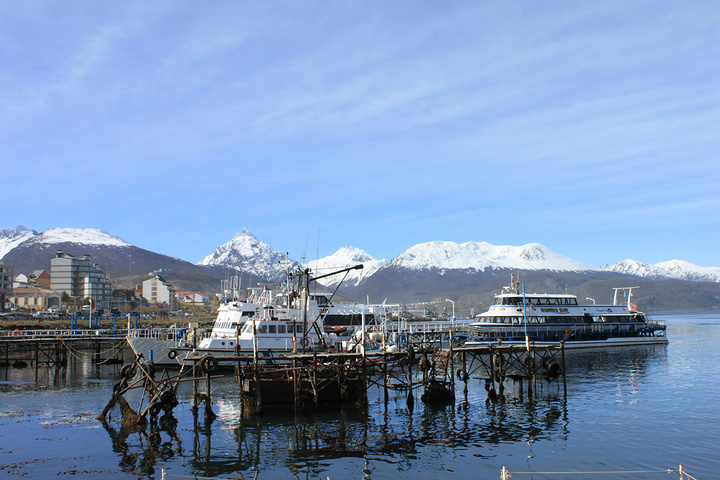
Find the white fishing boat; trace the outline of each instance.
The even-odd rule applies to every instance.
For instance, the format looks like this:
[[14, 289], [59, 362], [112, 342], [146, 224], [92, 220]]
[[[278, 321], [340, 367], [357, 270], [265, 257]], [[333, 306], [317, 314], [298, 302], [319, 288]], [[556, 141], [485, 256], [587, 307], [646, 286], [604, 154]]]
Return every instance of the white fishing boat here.
[[[210, 335], [202, 340], [189, 354], [196, 358], [209, 355], [216, 359], [252, 352], [264, 357], [291, 352], [300, 353], [321, 350], [335, 349], [339, 336], [333, 331], [325, 331], [325, 321], [328, 315], [333, 315], [335, 326], [341, 324], [343, 317], [347, 318], [348, 325], [352, 325], [359, 310], [335, 307], [325, 295], [308, 293], [310, 282], [322, 277], [311, 278], [309, 269], [288, 276], [288, 280], [283, 291], [278, 294], [267, 288], [252, 290], [247, 301], [235, 301], [227, 303], [227, 307], [219, 309], [217, 318]], [[175, 356], [181, 364], [187, 357], [187, 348], [182, 356], [179, 348], [176, 353], [171, 352], [170, 357]], [[291, 278], [297, 279], [297, 287], [290, 289]], [[357, 268], [357, 266], [341, 270], [335, 274]]]
[[212, 354], [216, 357], [231, 356], [241, 352], [268, 351], [278, 352], [307, 351], [334, 347], [336, 335], [322, 331], [323, 314], [314, 299], [307, 299], [307, 308], [299, 308], [300, 305], [288, 305], [283, 302], [284, 296], [273, 298], [271, 290], [265, 290], [247, 302], [237, 301], [221, 307], [210, 335], [200, 341], [195, 350], [198, 355]]
[[[633, 287], [616, 288], [612, 304], [580, 304], [576, 296], [567, 294], [525, 294], [520, 289], [520, 283], [512, 283], [496, 296], [488, 311], [477, 316], [470, 325], [471, 337], [464, 345], [469, 346], [500, 342], [504, 344], [525, 344], [526, 340], [540, 344], [558, 345], [563, 342], [565, 349], [655, 344], [667, 344], [665, 323], [652, 320], [631, 302]], [[619, 304], [618, 296], [621, 292], [627, 296], [627, 304]]]

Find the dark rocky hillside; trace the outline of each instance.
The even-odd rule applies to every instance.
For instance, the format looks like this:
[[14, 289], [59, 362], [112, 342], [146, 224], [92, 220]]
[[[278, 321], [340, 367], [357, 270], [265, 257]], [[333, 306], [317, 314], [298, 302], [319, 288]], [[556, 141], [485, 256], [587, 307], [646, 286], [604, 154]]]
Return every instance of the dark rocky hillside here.
[[[37, 269], [50, 270], [50, 262], [58, 249], [76, 256], [91, 255], [93, 262], [109, 274], [116, 288], [133, 288], [147, 278], [150, 272], [161, 269], [170, 269], [173, 273], [164, 273], [163, 277], [178, 291], [199, 291], [211, 296], [219, 292], [221, 280], [231, 275], [239, 275], [244, 286], [267, 281], [263, 278], [223, 267], [199, 266], [183, 260], [131, 246], [94, 245], [71, 243], [46, 244], [34, 242], [26, 242], [11, 250], [2, 260], [14, 268], [15, 273], [29, 273]], [[387, 302], [393, 304], [455, 300], [457, 315], [468, 315], [473, 308], [477, 313], [486, 309], [495, 294], [510, 282], [511, 273], [509, 269], [464, 270], [416, 269], [385, 267], [365, 279], [359, 287], [340, 288], [338, 292], [344, 298], [364, 302], [368, 296], [373, 303]], [[673, 280], [650, 280], [630, 275], [603, 271], [574, 272], [541, 270], [537, 271], [515, 271], [516, 278], [525, 283], [527, 293], [551, 293], [566, 292], [576, 295], [582, 302], [587, 297], [593, 298], [599, 303], [611, 303], [614, 287], [639, 286], [634, 292], [633, 302], [649, 311], [692, 310], [720, 309], [720, 283]], [[337, 298], [336, 303], [343, 301]]]
[[[598, 303], [611, 303], [613, 299], [613, 288], [624, 287], [640, 287], [633, 290], [633, 302], [650, 311], [693, 310], [705, 310], [720, 309], [720, 284], [708, 282], [692, 282], [676, 280], [648, 280], [629, 275], [606, 272], [515, 271], [515, 278], [525, 283], [526, 293], [569, 293], [577, 296], [580, 302], [585, 302], [587, 297], [594, 299]], [[357, 296], [354, 291], [340, 290], [344, 295], [351, 298], [365, 298], [368, 294], [372, 302], [379, 303], [386, 299], [388, 303], [408, 303], [432, 301], [443, 301], [448, 298], [456, 301], [456, 315], [468, 314], [473, 307], [477, 313], [486, 309], [495, 294], [510, 283], [511, 273], [510, 269], [487, 269], [481, 272], [474, 270], [440, 270], [382, 269], [364, 281], [359, 288]], [[620, 297], [620, 301], [627, 302], [626, 298]]]

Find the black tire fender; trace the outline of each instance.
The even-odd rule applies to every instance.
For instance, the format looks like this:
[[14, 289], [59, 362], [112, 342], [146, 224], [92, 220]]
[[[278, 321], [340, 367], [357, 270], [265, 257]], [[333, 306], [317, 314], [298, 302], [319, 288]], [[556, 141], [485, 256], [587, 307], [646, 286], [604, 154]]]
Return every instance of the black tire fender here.
[[210, 355], [206, 355], [201, 359], [200, 364], [201, 370], [206, 374], [210, 374], [215, 372], [218, 367], [218, 360], [214, 356]]

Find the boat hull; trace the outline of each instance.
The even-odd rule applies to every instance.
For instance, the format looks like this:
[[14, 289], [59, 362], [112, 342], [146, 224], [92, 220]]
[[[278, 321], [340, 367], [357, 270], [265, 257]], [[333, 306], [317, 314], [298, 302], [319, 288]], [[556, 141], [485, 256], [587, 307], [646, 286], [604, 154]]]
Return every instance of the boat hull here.
[[[569, 350], [595, 348], [622, 347], [640, 345], [668, 345], [668, 339], [663, 336], [648, 336], [646, 337], [615, 337], [598, 340], [588, 340], [576, 341], [570, 340], [563, 342], [565, 350]], [[468, 341], [463, 344], [468, 347], [479, 346], [496, 345], [498, 341], [489, 341]], [[501, 345], [517, 345], [524, 346], [526, 341], [514, 340], [502, 340]], [[545, 345], [559, 347], [562, 342], [534, 342], [535, 346]]]
[[[157, 367], [178, 367], [187, 353], [177, 349], [178, 343], [176, 340], [165, 340], [154, 338], [127, 337], [127, 341], [135, 355], [142, 355], [145, 360], [152, 361]], [[169, 354], [172, 351], [176, 353], [173, 355]], [[169, 357], [177, 355], [174, 359]]]

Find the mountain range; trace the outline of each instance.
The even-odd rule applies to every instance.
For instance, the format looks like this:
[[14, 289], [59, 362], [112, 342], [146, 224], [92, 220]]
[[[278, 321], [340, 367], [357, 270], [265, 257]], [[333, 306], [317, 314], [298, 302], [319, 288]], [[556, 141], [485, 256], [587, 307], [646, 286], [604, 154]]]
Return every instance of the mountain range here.
[[[634, 302], [667, 310], [720, 308], [720, 267], [700, 267], [678, 259], [653, 265], [630, 260], [597, 267], [565, 257], [540, 244], [532, 243], [520, 246], [497, 246], [484, 242], [466, 242], [434, 241], [413, 246], [389, 260], [374, 258], [359, 248], [343, 247], [330, 256], [308, 262], [306, 266], [318, 276], [361, 263], [365, 268], [321, 279], [323, 286], [335, 290], [345, 298], [397, 303], [455, 300], [460, 305], [487, 304], [502, 286], [507, 284], [512, 273], [526, 283], [526, 288], [549, 292], [561, 290], [592, 297], [602, 294], [602, 301], [608, 301], [613, 288], [628, 282], [640, 284]], [[178, 290], [197, 290], [212, 294], [219, 290], [220, 280], [231, 275], [238, 275], [244, 284], [276, 280], [287, 272], [302, 267], [300, 263], [260, 241], [247, 228], [196, 264], [130, 245], [117, 236], [97, 229], [55, 228], [41, 233], [22, 226], [12, 229], [0, 229], [0, 260], [14, 267], [16, 273], [28, 273], [36, 269], [50, 269], [50, 260], [58, 250], [75, 255], [89, 254], [98, 265], [109, 274], [118, 287], [131, 288], [146, 278], [149, 272], [162, 269], [173, 273], [163, 275]]]

